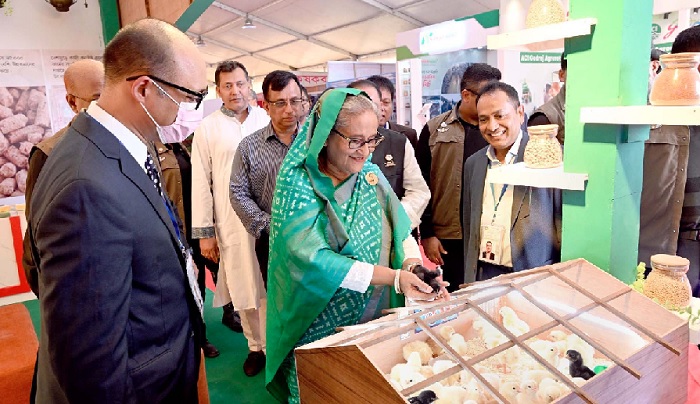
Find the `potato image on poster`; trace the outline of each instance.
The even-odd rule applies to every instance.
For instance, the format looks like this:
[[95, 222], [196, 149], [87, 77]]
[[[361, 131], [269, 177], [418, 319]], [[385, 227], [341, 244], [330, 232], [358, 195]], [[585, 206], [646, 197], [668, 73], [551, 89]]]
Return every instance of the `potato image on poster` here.
[[44, 86], [37, 86], [33, 87], [0, 87], [0, 197], [19, 196], [24, 195], [26, 187], [26, 181], [29, 155], [33, 146], [52, 134], [46, 91]]

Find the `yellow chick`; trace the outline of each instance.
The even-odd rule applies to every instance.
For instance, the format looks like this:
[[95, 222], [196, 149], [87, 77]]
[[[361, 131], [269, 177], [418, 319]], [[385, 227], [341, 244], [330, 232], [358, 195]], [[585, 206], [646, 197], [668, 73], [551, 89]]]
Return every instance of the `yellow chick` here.
[[539, 404], [537, 396], [538, 384], [533, 380], [523, 380], [520, 385], [521, 392], [516, 395], [518, 404]]
[[470, 397], [468, 397], [467, 390], [460, 386], [446, 386], [441, 389], [440, 394], [436, 393], [439, 399], [449, 404], [463, 404], [464, 401], [470, 399]]
[[554, 376], [549, 372], [545, 370], [530, 370], [522, 373], [522, 380], [533, 380], [538, 386], [544, 379], [552, 379]]
[[461, 356], [465, 355], [468, 351], [468, 346], [465, 339], [462, 335], [457, 333], [453, 333], [450, 337], [448, 341], [449, 346], [457, 352]]
[[554, 330], [549, 333], [548, 339], [553, 342], [556, 347], [557, 347], [558, 353], [560, 357], [564, 357], [565, 353], [567, 349], [567, 342], [566, 340], [568, 335], [564, 331], [558, 330]]
[[390, 373], [390, 378], [395, 381], [400, 383], [402, 379], [402, 375], [405, 378], [407, 374], [420, 373], [421, 363], [420, 354], [417, 352], [412, 352], [409, 356], [407, 363], [400, 363], [393, 366]]
[[536, 340], [528, 345], [532, 348], [536, 353], [542, 357], [549, 363], [556, 367], [558, 363], [559, 357], [559, 351], [554, 342], [545, 340]]
[[517, 403], [516, 398], [520, 391], [520, 387], [518, 382], [509, 381], [511, 382], [506, 382], [502, 383], [499, 389], [499, 393], [507, 399], [511, 403]]
[[504, 327], [516, 336], [521, 335], [530, 331], [529, 325], [524, 321], [519, 318], [513, 309], [507, 306], [502, 306], [499, 311], [502, 317], [502, 323]]
[[516, 346], [508, 349], [499, 353], [494, 356], [498, 362], [499, 365], [503, 367], [503, 373], [505, 374], [510, 373], [513, 367], [519, 362], [521, 355], [521, 349]]
[[[451, 368], [457, 364], [453, 361], [447, 360], [437, 360], [433, 364], [432, 368], [435, 375]], [[450, 376], [445, 379], [441, 380], [443, 385], [447, 386], [451, 386], [459, 383], [460, 377], [460, 373], [455, 374]]]
[[473, 400], [478, 402], [482, 401], [483, 395], [481, 387], [476, 380], [472, 380], [468, 385], [463, 388], [465, 392], [464, 400]]
[[455, 330], [452, 326], [446, 325], [444, 325], [438, 332], [441, 337], [447, 341], [449, 341], [450, 337], [457, 332]]
[[432, 350], [426, 342], [418, 340], [410, 342], [404, 345], [402, 350], [404, 359], [408, 362], [411, 353], [416, 352], [419, 354], [422, 365], [426, 365], [433, 356]]
[[571, 392], [567, 387], [551, 378], [545, 378], [540, 382], [537, 393], [537, 397], [540, 402], [548, 404]]

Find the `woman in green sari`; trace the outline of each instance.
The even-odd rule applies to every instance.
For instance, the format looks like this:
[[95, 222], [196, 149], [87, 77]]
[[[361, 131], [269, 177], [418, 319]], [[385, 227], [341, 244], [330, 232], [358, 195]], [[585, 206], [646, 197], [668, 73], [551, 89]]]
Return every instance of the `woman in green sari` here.
[[376, 312], [382, 307], [367, 307], [377, 294], [372, 285], [391, 285], [395, 291], [414, 299], [430, 299], [436, 296], [430, 287], [407, 269], [422, 261], [416, 241], [410, 235], [410, 222], [398, 199], [377, 166], [368, 161], [369, 154], [382, 138], [377, 132], [378, 114], [376, 106], [360, 91], [352, 89], [335, 89], [325, 93], [314, 108], [301, 133], [295, 140], [280, 169], [274, 194], [270, 230], [271, 241], [268, 286], [266, 383], [269, 391], [282, 402], [299, 403], [299, 395], [293, 349], [334, 333], [336, 327], [357, 324], [368, 311]]

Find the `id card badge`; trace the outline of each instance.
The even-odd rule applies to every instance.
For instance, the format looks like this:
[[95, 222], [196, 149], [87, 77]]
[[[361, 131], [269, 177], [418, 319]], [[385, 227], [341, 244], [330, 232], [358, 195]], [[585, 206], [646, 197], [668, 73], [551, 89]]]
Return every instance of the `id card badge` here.
[[189, 286], [193, 297], [201, 315], [203, 315], [203, 302], [197, 281], [195, 272], [195, 268], [192, 256], [192, 253], [190, 249], [187, 249], [185, 258], [186, 264], [186, 270], [188, 281]]
[[497, 265], [501, 265], [502, 252], [503, 246], [503, 241], [505, 233], [505, 229], [503, 226], [493, 225], [481, 225], [481, 242], [479, 248], [479, 260]]

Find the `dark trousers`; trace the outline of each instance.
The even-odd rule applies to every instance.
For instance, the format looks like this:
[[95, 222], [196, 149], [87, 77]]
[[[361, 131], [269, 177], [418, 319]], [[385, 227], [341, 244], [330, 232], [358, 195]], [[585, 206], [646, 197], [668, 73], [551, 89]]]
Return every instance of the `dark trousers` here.
[[462, 239], [439, 239], [442, 245], [447, 254], [443, 254], [442, 258], [444, 262], [442, 266], [443, 272], [443, 279], [451, 284], [446, 288], [450, 293], [459, 289], [459, 285], [465, 283], [464, 258], [464, 247]]
[[256, 254], [259, 264], [265, 288], [267, 288], [267, 279], [269, 259], [269, 235], [266, 231], [262, 231], [260, 237], [256, 239], [255, 246], [255, 250]]

